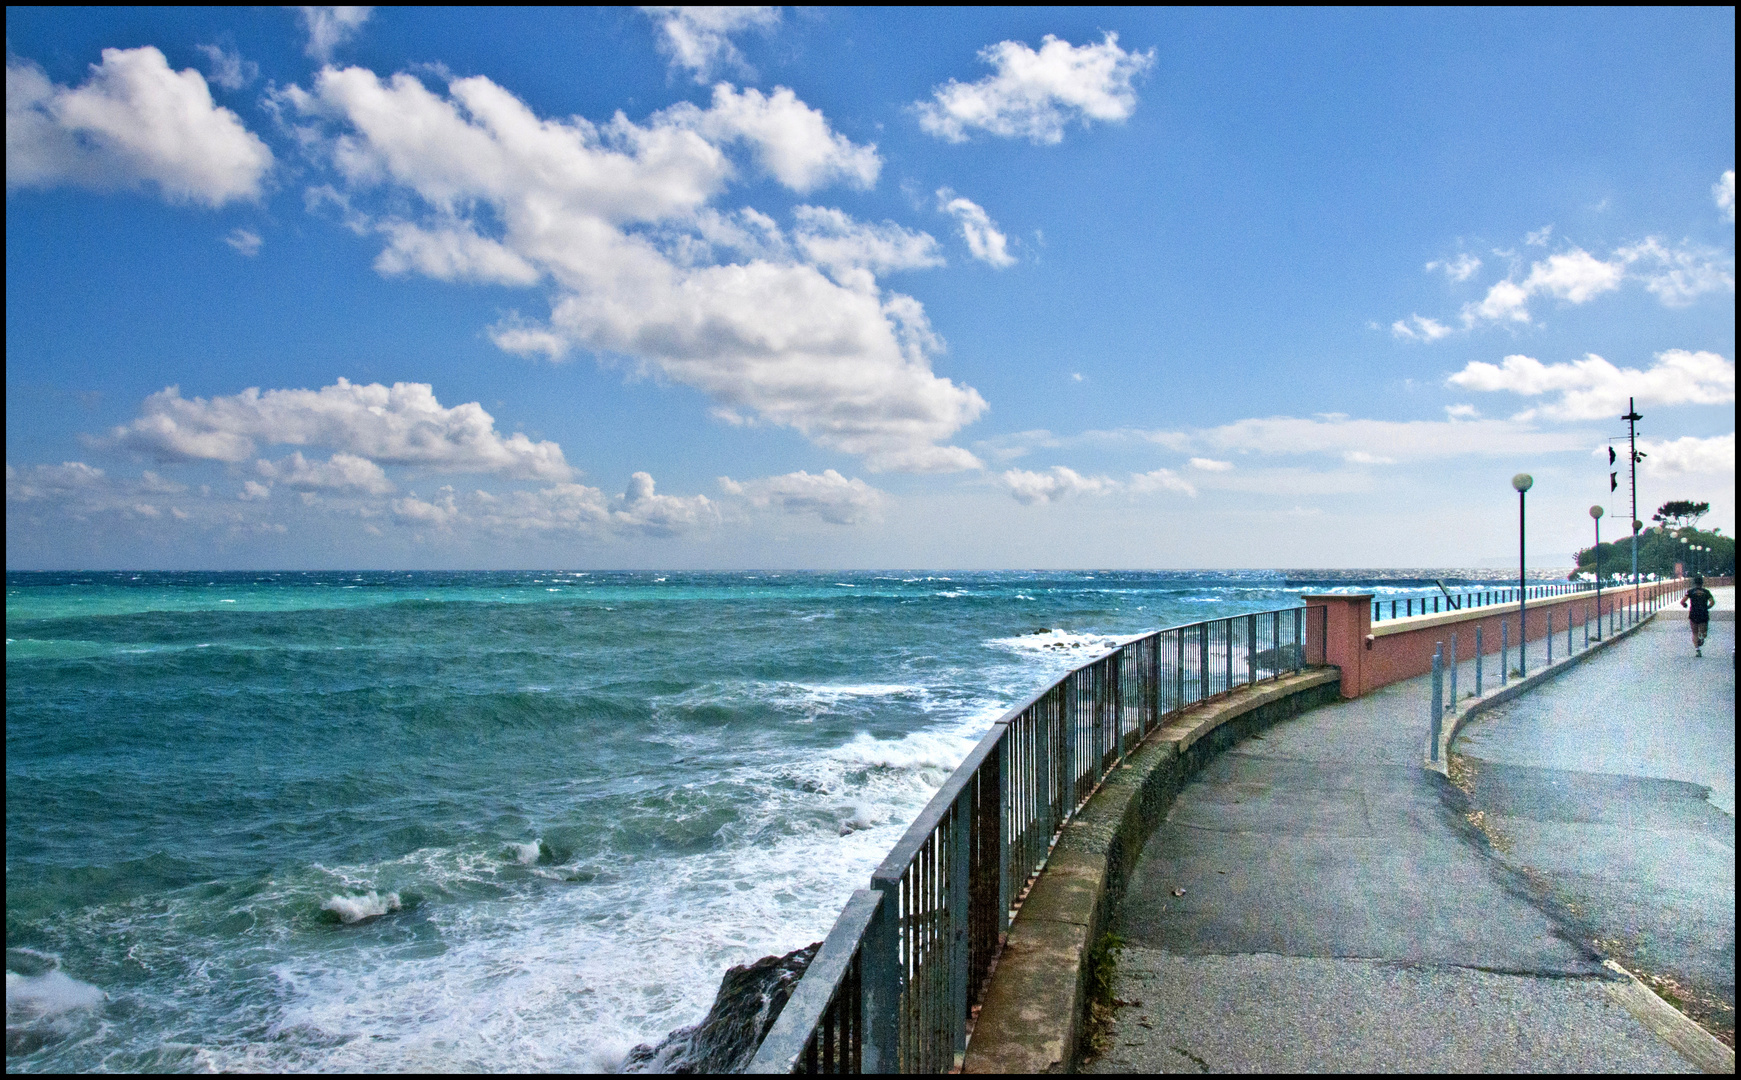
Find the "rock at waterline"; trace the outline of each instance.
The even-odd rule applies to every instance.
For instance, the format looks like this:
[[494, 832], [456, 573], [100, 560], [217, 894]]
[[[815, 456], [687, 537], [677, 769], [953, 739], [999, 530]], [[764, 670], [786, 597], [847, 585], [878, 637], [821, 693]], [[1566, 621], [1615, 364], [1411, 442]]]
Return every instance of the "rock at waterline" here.
[[781, 956], [767, 956], [748, 966], [733, 966], [725, 975], [710, 1011], [699, 1024], [673, 1031], [657, 1045], [639, 1044], [628, 1053], [622, 1069], [626, 1072], [663, 1072], [683, 1074], [741, 1072], [747, 1067], [820, 945], [816, 943]]

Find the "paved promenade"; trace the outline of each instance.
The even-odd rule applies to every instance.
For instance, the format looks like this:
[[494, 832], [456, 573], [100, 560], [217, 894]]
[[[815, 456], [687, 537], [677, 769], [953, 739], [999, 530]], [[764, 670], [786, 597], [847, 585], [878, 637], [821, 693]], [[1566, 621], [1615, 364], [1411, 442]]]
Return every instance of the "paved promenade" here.
[[[1215, 759], [1184, 788], [1139, 861], [1113, 928], [1127, 940], [1114, 993], [1120, 999], [1106, 1052], [1087, 1066], [1090, 1071], [1564, 1070], [1697, 1071], [1616, 1001], [1589, 923], [1578, 920], [1533, 865], [1495, 852], [1489, 845], [1490, 818], [1515, 802], [1479, 814], [1482, 799], [1509, 789], [1472, 784], [1474, 795], [1422, 768], [1428, 683], [1425, 676], [1308, 713], [1245, 741]], [[1602, 713], [1617, 734], [1636, 724], [1657, 724], [1666, 683], [1602, 712], [1599, 694], [1625, 674], [1661, 665], [1655, 644], [1685, 633], [1684, 621], [1666, 613], [1662, 621], [1510, 704], [1519, 715], [1541, 694], [1571, 702], [1555, 715]], [[1731, 623], [1716, 623], [1702, 670], [1729, 687], [1729, 810], [1733, 805]], [[1733, 998], [1733, 817], [1727, 826], [1729, 995]], [[1714, 848], [1708, 865], [1721, 864], [1723, 831], [1706, 816], [1693, 831]], [[1526, 850], [1568, 842], [1543, 825]], [[1476, 726], [1496, 732], [1516, 726], [1506, 712]], [[1474, 768], [1500, 776], [1499, 762]]]
[[1467, 788], [1500, 861], [1544, 884], [1557, 917], [1665, 994], [1679, 999], [1687, 1012], [1733, 1039], [1735, 996], [1735, 736], [1734, 621], [1713, 621], [1702, 659], [1695, 657], [1683, 612], [1670, 608], [1631, 639], [1556, 680], [1474, 719], [1454, 743], [1454, 774]]

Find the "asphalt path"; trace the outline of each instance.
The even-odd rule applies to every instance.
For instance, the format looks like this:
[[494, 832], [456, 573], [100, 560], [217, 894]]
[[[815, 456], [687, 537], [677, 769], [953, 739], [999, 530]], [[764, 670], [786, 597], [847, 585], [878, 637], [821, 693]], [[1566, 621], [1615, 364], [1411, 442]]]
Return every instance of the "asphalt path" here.
[[1703, 657], [1695, 657], [1685, 616], [1672, 606], [1633, 636], [1561, 676], [1471, 721], [1453, 745], [1452, 774], [1467, 790], [1498, 859], [1539, 886], [1556, 918], [1577, 938], [1625, 965], [1688, 1014], [1733, 1046], [1735, 994], [1735, 714], [1734, 621], [1712, 621]]
[[1465, 790], [1421, 767], [1429, 686], [1425, 676], [1308, 712], [1246, 740], [1212, 760], [1181, 792], [1140, 858], [1112, 927], [1126, 940], [1113, 990], [1118, 1000], [1102, 1055], [1084, 1065], [1088, 1071], [1696, 1071], [1608, 993], [1613, 978], [1590, 938], [1526, 871], [1496, 855]]

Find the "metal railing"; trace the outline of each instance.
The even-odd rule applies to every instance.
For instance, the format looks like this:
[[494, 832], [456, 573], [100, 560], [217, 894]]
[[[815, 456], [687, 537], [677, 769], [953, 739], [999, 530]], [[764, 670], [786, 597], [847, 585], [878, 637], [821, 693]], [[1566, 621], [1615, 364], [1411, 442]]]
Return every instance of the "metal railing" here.
[[[1464, 610], [1518, 603], [1519, 586], [1501, 588], [1480, 588], [1454, 587], [1438, 594], [1373, 601], [1372, 621]], [[1595, 581], [1575, 581], [1526, 586], [1526, 594], [1525, 601], [1598, 591]], [[1651, 582], [1635, 583], [1603, 583], [1602, 589], [1618, 592], [1622, 589], [1650, 587]]]
[[871, 877], [870, 889], [856, 890], [761, 1045], [748, 1071], [762, 1073], [945, 1072], [959, 1064], [966, 1048], [970, 1017], [984, 994], [994, 958], [1015, 911], [1065, 826], [1119, 762], [1174, 713], [1232, 690], [1323, 663], [1327, 609], [1313, 605], [1180, 625], [1143, 635], [1077, 667], [1000, 718], [938, 791]]
[[[1576, 657], [1574, 627], [1582, 624], [1583, 651], [1588, 651], [1593, 639], [1599, 645], [1605, 637], [1637, 624], [1665, 606], [1674, 594], [1689, 583], [1684, 579], [1672, 579], [1631, 587], [1617, 587], [1602, 596], [1602, 604], [1586, 603], [1568, 607], [1565, 612], [1563, 664]], [[1444, 642], [1436, 642], [1432, 661], [1429, 712], [1429, 759], [1437, 762], [1443, 722], [1471, 704], [1458, 699], [1457, 682], [1461, 654], [1457, 647], [1457, 633], [1450, 633], [1450, 655], [1445, 655]], [[1474, 636], [1475, 700], [1483, 697], [1483, 628], [1477, 623]], [[1510, 672], [1510, 621], [1502, 618], [1500, 652], [1501, 686], [1507, 685]], [[1545, 667], [1554, 667], [1555, 616], [1551, 609], [1536, 619], [1546, 618], [1546, 633], [1540, 637], [1546, 647]], [[1516, 675], [1528, 675], [1527, 641], [1520, 624]], [[1602, 621], [1605, 612], [1609, 622], [1607, 636], [1603, 632]], [[1449, 695], [1445, 693], [1447, 677], [1449, 681]], [[1597, 631], [1592, 639], [1592, 620]]]

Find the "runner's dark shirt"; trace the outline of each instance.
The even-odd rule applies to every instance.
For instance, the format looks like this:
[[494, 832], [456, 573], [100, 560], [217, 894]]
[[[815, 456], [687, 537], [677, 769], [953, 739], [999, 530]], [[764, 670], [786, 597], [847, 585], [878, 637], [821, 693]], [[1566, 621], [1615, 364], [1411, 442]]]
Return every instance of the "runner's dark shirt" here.
[[1685, 594], [1690, 603], [1690, 622], [1709, 622], [1709, 611], [1714, 601], [1713, 593], [1702, 587], [1696, 587]]

